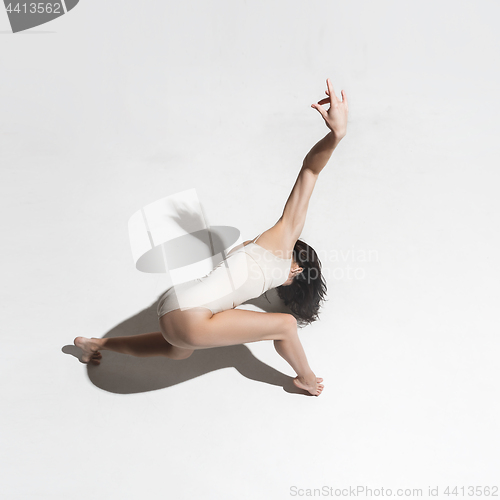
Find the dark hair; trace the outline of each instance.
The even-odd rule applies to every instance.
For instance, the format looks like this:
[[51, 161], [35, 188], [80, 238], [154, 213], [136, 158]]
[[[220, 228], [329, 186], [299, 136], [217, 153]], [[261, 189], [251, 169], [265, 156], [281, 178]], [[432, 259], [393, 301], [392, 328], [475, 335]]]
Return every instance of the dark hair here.
[[290, 309], [297, 318], [297, 323], [301, 326], [305, 326], [319, 319], [318, 314], [322, 302], [325, 300], [327, 288], [326, 282], [321, 272], [321, 263], [315, 250], [305, 242], [299, 239], [295, 244], [293, 252], [293, 257], [295, 261], [303, 270], [301, 273], [295, 276], [291, 285], [277, 287], [277, 291], [278, 295]]

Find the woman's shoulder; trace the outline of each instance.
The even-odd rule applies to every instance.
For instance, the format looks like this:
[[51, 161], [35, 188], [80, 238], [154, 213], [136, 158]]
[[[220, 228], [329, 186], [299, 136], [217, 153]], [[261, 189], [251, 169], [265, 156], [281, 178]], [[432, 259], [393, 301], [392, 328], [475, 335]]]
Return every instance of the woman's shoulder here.
[[274, 226], [261, 233], [256, 240], [250, 240], [250, 242], [256, 242], [256, 244], [284, 259], [289, 259], [292, 257], [294, 246], [296, 241], [292, 241], [292, 238], [286, 227], [282, 224], [280, 219]]

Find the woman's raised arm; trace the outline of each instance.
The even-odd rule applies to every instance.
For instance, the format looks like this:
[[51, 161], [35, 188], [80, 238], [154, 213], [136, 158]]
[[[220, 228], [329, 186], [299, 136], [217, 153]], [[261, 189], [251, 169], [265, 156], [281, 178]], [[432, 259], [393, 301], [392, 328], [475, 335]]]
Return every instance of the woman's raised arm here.
[[[330, 131], [327, 135], [314, 145], [305, 158], [301, 169], [291, 192], [285, 205], [282, 217], [280, 218], [279, 223], [282, 227], [282, 234], [286, 235], [286, 239], [292, 245], [299, 238], [305, 223], [309, 201], [319, 174], [326, 165], [335, 149], [346, 133], [348, 110], [347, 98], [343, 89], [341, 93], [344, 100], [339, 100], [336, 95], [329, 79], [327, 79], [327, 88], [325, 92], [329, 97], [321, 100], [311, 106], [319, 111]], [[321, 104], [331, 104], [327, 112]]]

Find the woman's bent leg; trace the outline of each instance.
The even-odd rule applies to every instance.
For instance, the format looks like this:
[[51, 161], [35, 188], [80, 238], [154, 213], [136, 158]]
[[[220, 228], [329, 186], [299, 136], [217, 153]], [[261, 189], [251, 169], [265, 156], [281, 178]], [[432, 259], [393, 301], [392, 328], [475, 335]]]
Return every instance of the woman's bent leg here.
[[314, 374], [308, 363], [306, 355], [297, 333], [297, 322], [292, 315], [284, 313], [267, 313], [232, 309], [215, 315], [207, 323], [208, 328], [203, 337], [197, 341], [204, 345], [229, 345], [254, 342], [264, 340], [273, 340], [277, 351], [291, 366], [299, 376], [311, 378]]
[[187, 311], [174, 311], [165, 315], [160, 323], [162, 330], [168, 341], [175, 345], [190, 349], [204, 349], [214, 347], [235, 345], [265, 340], [273, 340], [276, 350], [291, 366], [304, 384], [311, 386], [313, 390], [321, 392], [323, 386], [318, 383], [323, 380], [316, 378], [308, 363], [306, 356], [298, 335], [296, 319], [292, 315], [284, 313], [268, 313], [233, 309], [221, 312], [214, 315], [201, 307]]

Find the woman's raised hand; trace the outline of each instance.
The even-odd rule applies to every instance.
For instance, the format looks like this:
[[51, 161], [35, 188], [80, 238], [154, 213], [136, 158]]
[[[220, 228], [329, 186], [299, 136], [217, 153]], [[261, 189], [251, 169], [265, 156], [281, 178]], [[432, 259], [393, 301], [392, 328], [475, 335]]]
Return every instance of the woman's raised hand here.
[[[341, 102], [337, 97], [329, 78], [327, 78], [327, 89], [325, 92], [329, 97], [322, 99], [316, 104], [312, 104], [311, 107], [318, 110], [324, 119], [328, 128], [329, 128], [336, 137], [342, 138], [345, 136], [346, 132], [348, 113], [348, 103], [346, 93], [342, 90], [341, 92], [342, 98]], [[325, 110], [322, 106], [324, 104], [330, 104], [329, 110]]]

